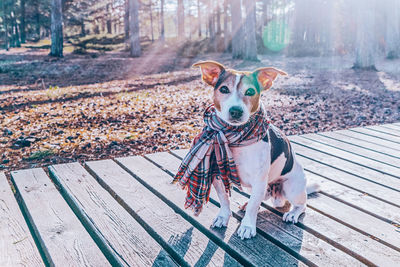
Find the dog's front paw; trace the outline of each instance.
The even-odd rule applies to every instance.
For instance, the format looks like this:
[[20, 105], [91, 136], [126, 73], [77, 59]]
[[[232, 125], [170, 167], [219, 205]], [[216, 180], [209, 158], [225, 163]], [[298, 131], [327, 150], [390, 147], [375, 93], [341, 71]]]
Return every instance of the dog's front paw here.
[[303, 206], [299, 207], [294, 207], [291, 211], [284, 213], [283, 217], [283, 221], [288, 222], [297, 223], [300, 216], [305, 210], [305, 207], [301, 207]]
[[217, 228], [226, 227], [228, 224], [230, 217], [229, 215], [227, 216], [218, 215], [214, 220], [212, 224], [213, 229], [214, 228]]
[[237, 232], [238, 236], [243, 240], [244, 239], [248, 239], [254, 237], [256, 234], [256, 226], [250, 225], [245, 225], [242, 223], [239, 228]]

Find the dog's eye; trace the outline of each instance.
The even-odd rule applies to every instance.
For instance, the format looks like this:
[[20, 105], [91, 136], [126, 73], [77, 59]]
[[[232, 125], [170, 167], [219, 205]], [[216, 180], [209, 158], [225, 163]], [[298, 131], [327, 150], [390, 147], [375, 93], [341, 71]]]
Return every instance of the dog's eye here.
[[256, 92], [255, 91], [253, 88], [250, 88], [246, 90], [245, 95], [248, 96], [254, 96]]
[[220, 87], [219, 91], [224, 94], [228, 94], [230, 92], [228, 88], [229, 87], [223, 86], [221, 87]]

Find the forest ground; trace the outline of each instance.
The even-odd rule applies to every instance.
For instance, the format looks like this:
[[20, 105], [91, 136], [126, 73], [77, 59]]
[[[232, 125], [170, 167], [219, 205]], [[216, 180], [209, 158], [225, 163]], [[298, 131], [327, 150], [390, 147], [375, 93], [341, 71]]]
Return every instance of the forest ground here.
[[10, 170], [43, 166], [49, 164], [142, 154], [188, 147], [192, 138], [203, 128], [202, 112], [211, 102], [212, 89], [200, 82], [199, 70], [189, 68], [196, 60], [213, 59], [237, 69], [253, 69], [263, 66], [275, 66], [288, 72], [288, 76], [279, 78], [271, 90], [263, 93], [262, 99], [272, 121], [288, 135], [318, 132], [400, 121], [400, 60], [392, 61], [382, 60], [377, 63], [378, 72], [351, 70], [352, 58], [348, 56], [338, 57], [313, 57], [291, 58], [279, 55], [260, 55], [261, 62], [245, 62], [231, 59], [230, 54], [209, 54], [192, 57], [182, 57], [175, 48], [156, 45], [139, 58], [129, 58], [126, 52], [91, 53], [84, 55], [68, 53], [61, 60], [47, 56], [48, 50], [29, 48], [17, 48], [0, 52], [0, 169]]

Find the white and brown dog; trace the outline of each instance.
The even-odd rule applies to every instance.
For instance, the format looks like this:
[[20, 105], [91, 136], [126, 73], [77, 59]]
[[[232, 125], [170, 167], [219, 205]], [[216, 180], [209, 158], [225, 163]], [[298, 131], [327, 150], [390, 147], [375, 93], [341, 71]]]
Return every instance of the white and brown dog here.
[[[300, 215], [305, 211], [307, 198], [307, 194], [317, 190], [317, 185], [306, 187], [306, 178], [302, 167], [296, 159], [295, 154], [286, 136], [276, 127], [271, 124], [267, 135], [263, 140], [251, 145], [231, 148], [242, 186], [251, 189], [251, 198], [242, 207], [245, 211], [245, 215], [238, 230], [238, 235], [243, 239], [252, 237], [256, 235], [256, 225], [257, 213], [262, 201], [272, 197], [273, 207], [283, 207], [287, 199], [291, 205], [291, 209], [283, 215], [283, 221], [297, 223]], [[225, 68], [222, 64], [212, 61], [203, 61], [192, 65], [201, 68], [202, 78], [206, 83], [214, 87], [213, 101], [219, 117], [229, 124], [237, 126], [246, 123], [252, 114], [260, 108], [260, 94], [270, 88], [278, 75], [287, 75], [282, 71], [272, 67], [258, 69], [253, 72], [238, 71]], [[221, 180], [215, 179], [213, 183], [219, 198], [221, 207], [218, 215], [211, 226], [216, 227], [227, 226], [231, 213], [229, 197]]]

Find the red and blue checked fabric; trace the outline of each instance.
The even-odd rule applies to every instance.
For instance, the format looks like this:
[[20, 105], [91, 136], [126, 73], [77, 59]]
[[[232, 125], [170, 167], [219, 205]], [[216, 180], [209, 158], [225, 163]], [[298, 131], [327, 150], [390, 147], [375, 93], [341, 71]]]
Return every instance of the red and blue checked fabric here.
[[193, 208], [195, 216], [200, 213], [204, 204], [208, 202], [212, 183], [214, 179], [222, 179], [226, 191], [230, 194], [231, 185], [241, 188], [240, 182], [236, 166], [230, 147], [236, 147], [249, 145], [261, 140], [266, 136], [270, 122], [266, 118], [265, 112], [263, 106], [252, 116], [246, 124], [238, 126], [234, 126], [230, 125], [217, 116], [215, 107], [212, 105], [205, 110], [204, 117], [205, 126], [200, 134], [194, 139], [190, 150], [183, 160], [175, 177], [173, 183], [179, 182], [183, 189], [187, 190], [185, 208]]

